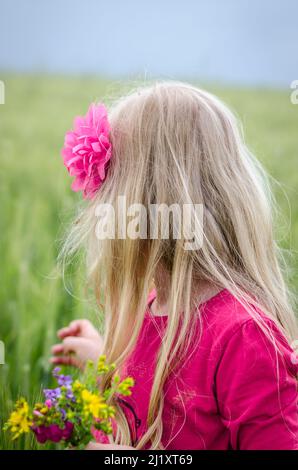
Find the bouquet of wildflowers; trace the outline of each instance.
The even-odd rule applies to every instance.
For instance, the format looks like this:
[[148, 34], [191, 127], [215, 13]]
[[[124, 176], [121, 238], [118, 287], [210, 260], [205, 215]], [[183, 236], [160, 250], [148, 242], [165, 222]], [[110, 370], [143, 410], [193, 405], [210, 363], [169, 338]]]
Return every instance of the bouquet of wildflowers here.
[[33, 432], [38, 442], [43, 443], [49, 441], [62, 444], [64, 448], [71, 447], [84, 448], [86, 444], [92, 440], [94, 431], [100, 431], [107, 435], [112, 433], [112, 419], [115, 413], [114, 407], [108, 404], [110, 399], [114, 394], [118, 395], [127, 396], [131, 394], [131, 387], [135, 384], [131, 376], [121, 380], [119, 374], [114, 374], [110, 387], [100, 394], [98, 384], [102, 375], [115, 369], [115, 365], [107, 365], [105, 356], [101, 356], [96, 367], [90, 360], [87, 365], [81, 380], [73, 380], [72, 376], [61, 374], [60, 368], [56, 367], [53, 371], [53, 375], [57, 382], [57, 388], [43, 390], [45, 398], [43, 403], [36, 403], [31, 410], [25, 398], [20, 398], [15, 404], [14, 409], [3, 429], [11, 432], [12, 439], [16, 439], [23, 434]]

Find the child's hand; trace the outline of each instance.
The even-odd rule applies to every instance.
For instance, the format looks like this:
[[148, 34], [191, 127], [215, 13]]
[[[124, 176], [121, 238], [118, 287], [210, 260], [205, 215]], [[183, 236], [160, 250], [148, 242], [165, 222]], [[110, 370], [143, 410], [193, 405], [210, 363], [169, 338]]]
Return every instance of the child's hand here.
[[85, 450], [101, 450], [105, 451], [118, 450], [134, 450], [136, 449], [130, 446], [123, 445], [107, 444], [103, 444], [95, 442], [90, 442], [85, 448]]
[[88, 360], [97, 361], [102, 351], [102, 346], [103, 342], [101, 337], [90, 321], [84, 319], [72, 321], [67, 327], [60, 329], [57, 333], [58, 336], [63, 342], [55, 345], [51, 349], [53, 356], [50, 360], [53, 364], [71, 365], [76, 367], [83, 368]]

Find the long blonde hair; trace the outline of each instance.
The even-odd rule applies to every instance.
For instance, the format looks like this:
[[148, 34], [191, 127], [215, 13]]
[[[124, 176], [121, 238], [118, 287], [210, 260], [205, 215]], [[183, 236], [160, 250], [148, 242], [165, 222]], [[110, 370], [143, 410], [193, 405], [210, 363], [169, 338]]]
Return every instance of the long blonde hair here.
[[[194, 312], [192, 298], [194, 285], [206, 280], [219, 287], [228, 289], [247, 309], [270, 339], [274, 342], [273, 336], [257, 313], [258, 308], [266, 313], [291, 340], [295, 334], [295, 317], [289, 301], [289, 294], [283, 278], [281, 253], [274, 240], [272, 230], [272, 198], [266, 174], [258, 162], [245, 146], [236, 118], [224, 104], [211, 94], [188, 84], [175, 82], [159, 82], [149, 86], [139, 88], [116, 102], [109, 111], [113, 156], [106, 180], [93, 201], [81, 210], [70, 231], [61, 254], [63, 259], [77, 251], [81, 246], [85, 247], [88, 278], [94, 288], [98, 302], [104, 304], [105, 327], [104, 351], [109, 362], [115, 362], [120, 369], [134, 347], [144, 319], [148, 292], [158, 266], [163, 266], [169, 274], [169, 318], [157, 361], [148, 412], [148, 430], [138, 443], [137, 448], [142, 448], [148, 443], [153, 449], [161, 446], [162, 431], [163, 387], [167, 378], [187, 348], [192, 336]], [[116, 238], [100, 240], [96, 237], [96, 224], [95, 209], [99, 203], [111, 203], [115, 208], [118, 195], [124, 195], [128, 205], [137, 202], [147, 206], [152, 203], [204, 204], [203, 245], [199, 250], [185, 251], [182, 240]], [[116, 443], [131, 444], [128, 424], [119, 405], [117, 414], [118, 426]]]

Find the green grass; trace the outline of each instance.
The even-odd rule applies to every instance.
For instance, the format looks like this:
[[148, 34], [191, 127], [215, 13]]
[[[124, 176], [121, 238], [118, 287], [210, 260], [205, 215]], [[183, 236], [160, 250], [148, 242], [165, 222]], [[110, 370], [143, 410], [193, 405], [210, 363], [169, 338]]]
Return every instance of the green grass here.
[[[4, 78], [6, 90], [6, 104], [0, 106], [0, 191], [1, 195], [0, 222], [1, 265], [0, 272], [0, 338], [6, 346], [6, 364], [0, 367], [0, 427], [7, 417], [13, 402], [20, 394], [37, 399], [43, 386], [48, 385], [50, 381], [48, 361], [50, 347], [55, 340], [55, 331], [75, 317], [87, 316], [96, 322], [96, 312], [92, 304], [86, 301], [83, 272], [79, 271], [72, 275], [70, 287], [75, 297], [69, 295], [64, 288], [61, 277], [55, 268], [59, 240], [64, 226], [69, 220], [80, 197], [69, 190], [70, 180], [61, 161], [60, 153], [65, 130], [71, 127], [73, 115], [85, 113], [90, 102], [97, 99], [104, 99], [108, 102], [111, 95], [119, 94], [120, 89], [127, 89], [127, 85], [90, 78], [18, 77], [8, 76]], [[290, 103], [290, 91], [279, 91], [219, 88], [214, 86], [208, 89], [216, 93], [234, 109], [243, 121], [247, 141], [273, 177], [282, 184], [275, 187], [282, 214], [278, 235], [283, 246], [296, 252], [298, 246], [298, 216], [297, 197], [298, 179], [297, 166], [298, 144], [297, 130], [298, 124], [298, 107]], [[32, 438], [14, 445], [0, 431], [0, 448], [35, 448]], [[292, 284], [298, 287], [297, 263], [293, 262]]]

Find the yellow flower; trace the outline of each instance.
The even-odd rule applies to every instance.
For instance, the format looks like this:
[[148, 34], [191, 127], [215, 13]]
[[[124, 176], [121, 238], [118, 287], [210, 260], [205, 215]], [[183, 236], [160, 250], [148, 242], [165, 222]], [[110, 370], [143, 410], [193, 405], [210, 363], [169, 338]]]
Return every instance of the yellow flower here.
[[73, 391], [75, 392], [81, 390], [83, 388], [83, 384], [78, 380], [75, 380], [72, 386]]
[[111, 367], [106, 364], [106, 355], [101, 355], [99, 358], [97, 366], [97, 370], [98, 374], [103, 374], [109, 371]]
[[13, 435], [12, 439], [18, 438], [21, 434], [30, 432], [30, 426], [32, 425], [32, 421], [30, 416], [28, 403], [22, 398], [15, 403], [15, 410], [11, 414], [7, 422], [4, 427], [5, 430], [9, 429]]
[[132, 393], [130, 389], [134, 386], [134, 380], [132, 377], [128, 377], [122, 381], [118, 386], [118, 393], [119, 393], [124, 396], [128, 396]]
[[93, 393], [86, 389], [81, 390], [81, 396], [83, 403], [83, 409], [86, 415], [91, 414], [94, 418], [99, 419], [106, 419], [114, 415], [114, 408], [104, 403], [102, 397]]

